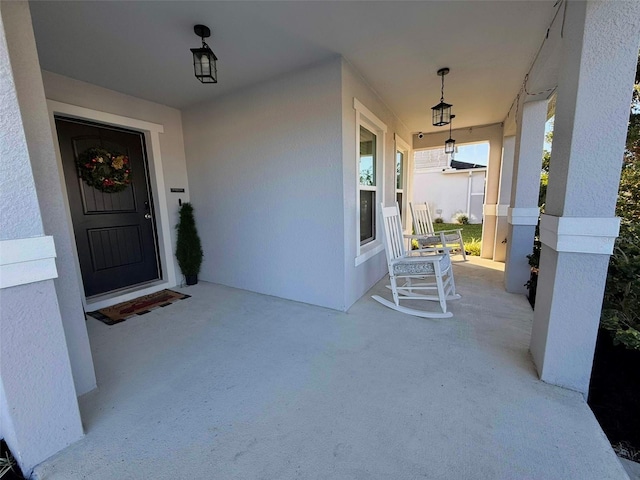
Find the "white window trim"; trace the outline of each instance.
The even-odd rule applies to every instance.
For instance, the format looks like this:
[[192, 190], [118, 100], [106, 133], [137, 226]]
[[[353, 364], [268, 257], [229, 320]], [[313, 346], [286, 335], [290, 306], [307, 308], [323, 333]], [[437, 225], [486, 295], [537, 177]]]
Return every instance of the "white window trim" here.
[[397, 189], [397, 179], [395, 174], [394, 176], [395, 198], [397, 198], [397, 193], [402, 192], [403, 200], [401, 207], [403, 214], [402, 218], [403, 228], [406, 234], [410, 229], [410, 223], [408, 222], [409, 214], [409, 209], [408, 207], [410, 195], [410, 173], [411, 146], [396, 133], [394, 135], [395, 144], [394, 167], [394, 173], [396, 167], [395, 165], [397, 153], [402, 152], [403, 154], [402, 189]]
[[[378, 218], [379, 203], [384, 202], [385, 158], [385, 148], [387, 127], [385, 123], [354, 97], [353, 102], [353, 107], [356, 112], [355, 145], [355, 151], [356, 173], [355, 177], [356, 187], [356, 251], [355, 266], [360, 265], [384, 250], [381, 228]], [[360, 126], [365, 127], [377, 136], [376, 147], [376, 239], [364, 245], [360, 245], [360, 181], [359, 174], [360, 142]]]

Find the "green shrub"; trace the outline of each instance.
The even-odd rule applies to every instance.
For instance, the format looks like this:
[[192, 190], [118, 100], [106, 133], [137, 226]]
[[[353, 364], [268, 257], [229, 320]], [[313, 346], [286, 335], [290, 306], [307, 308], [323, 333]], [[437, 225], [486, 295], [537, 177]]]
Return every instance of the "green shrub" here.
[[481, 250], [481, 240], [474, 238], [469, 242], [465, 242], [465, 244], [464, 244], [467, 255], [476, 256], [480, 256]]
[[439, 217], [438, 217], [434, 219], [434, 223], [436, 224], [440, 224], [444, 223], [444, 222], [443, 218]]
[[463, 213], [460, 213], [456, 215], [456, 221], [460, 224], [465, 225], [469, 224], [469, 219], [468, 215]]
[[627, 163], [623, 168], [618, 199], [617, 212], [621, 219], [620, 235], [616, 241], [613, 254], [610, 259], [601, 318], [601, 326], [610, 332], [615, 344], [623, 344], [626, 348], [640, 350], [640, 226], [639, 222], [640, 216], [640, 166], [638, 161]]
[[203, 256], [203, 252], [200, 239], [197, 232], [193, 210], [191, 203], [186, 202], [182, 204], [179, 213], [179, 222], [176, 226], [177, 232], [177, 237], [176, 256], [180, 268], [184, 276], [196, 275], [199, 273]]

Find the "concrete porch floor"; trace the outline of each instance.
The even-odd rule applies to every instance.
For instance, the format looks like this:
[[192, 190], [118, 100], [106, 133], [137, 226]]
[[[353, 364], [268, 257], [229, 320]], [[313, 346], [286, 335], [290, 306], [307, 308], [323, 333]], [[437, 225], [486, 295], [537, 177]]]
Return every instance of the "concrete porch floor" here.
[[89, 318], [88, 323], [99, 388], [79, 399], [86, 436], [35, 469], [35, 479], [418, 479], [628, 479], [582, 395], [538, 381], [528, 350], [532, 312], [525, 298], [504, 292], [499, 265], [477, 260], [455, 266], [456, 282], [463, 299], [450, 303], [454, 318], [442, 320], [421, 319], [391, 311], [369, 298], [374, 292], [390, 298], [384, 279], [345, 313], [205, 283], [182, 290], [193, 297], [111, 327]]

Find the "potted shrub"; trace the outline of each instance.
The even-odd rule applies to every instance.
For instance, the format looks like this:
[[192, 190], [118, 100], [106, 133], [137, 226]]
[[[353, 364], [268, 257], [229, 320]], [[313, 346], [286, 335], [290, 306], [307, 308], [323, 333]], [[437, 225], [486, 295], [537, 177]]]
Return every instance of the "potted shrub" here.
[[203, 253], [199, 236], [196, 228], [192, 205], [187, 202], [182, 204], [179, 213], [179, 222], [176, 227], [177, 231], [177, 239], [176, 256], [180, 268], [188, 286], [197, 284], [198, 279], [197, 277], [202, 263]]

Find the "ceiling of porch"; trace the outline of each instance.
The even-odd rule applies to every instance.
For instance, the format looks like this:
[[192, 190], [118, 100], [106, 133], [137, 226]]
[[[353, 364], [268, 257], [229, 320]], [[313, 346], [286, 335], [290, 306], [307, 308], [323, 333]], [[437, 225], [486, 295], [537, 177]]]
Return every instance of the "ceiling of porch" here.
[[[545, 36], [546, 30], [560, 5], [556, 1], [525, 1], [404, 2], [400, 1], [366, 2], [337, 1], [325, 2], [30, 2], [41, 65], [44, 69], [134, 96], [182, 109], [277, 77], [336, 55], [343, 55], [365, 78], [371, 87], [413, 132], [435, 130], [430, 121], [430, 108], [440, 100], [440, 80], [435, 71], [446, 66], [452, 70], [445, 80], [445, 100], [455, 105], [456, 128], [500, 122], [504, 119]], [[200, 46], [192, 28], [197, 22], [210, 26], [214, 35], [208, 42], [218, 57], [219, 84], [203, 85], [194, 78], [190, 48]]]

